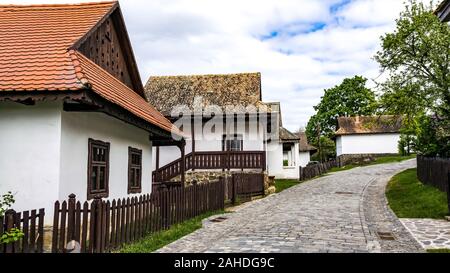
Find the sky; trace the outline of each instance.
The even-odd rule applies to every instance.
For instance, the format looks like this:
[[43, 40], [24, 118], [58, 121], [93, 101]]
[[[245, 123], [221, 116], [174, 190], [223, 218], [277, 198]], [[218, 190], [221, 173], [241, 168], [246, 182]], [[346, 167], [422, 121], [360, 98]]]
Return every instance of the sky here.
[[[313, 106], [318, 104], [325, 88], [330, 88], [338, 84], [345, 78], [361, 75], [369, 79], [369, 86], [380, 77], [379, 68], [373, 57], [380, 48], [380, 36], [395, 29], [395, 20], [403, 9], [403, 0], [141, 0], [121, 0], [120, 3], [144, 85], [149, 76], [164, 75], [218, 74], [235, 73], [262, 72], [262, 100], [268, 102], [280, 101], [284, 126], [293, 131], [305, 126], [314, 112]], [[92, 2], [96, 0], [0, 0], [0, 4], [61, 3]]]

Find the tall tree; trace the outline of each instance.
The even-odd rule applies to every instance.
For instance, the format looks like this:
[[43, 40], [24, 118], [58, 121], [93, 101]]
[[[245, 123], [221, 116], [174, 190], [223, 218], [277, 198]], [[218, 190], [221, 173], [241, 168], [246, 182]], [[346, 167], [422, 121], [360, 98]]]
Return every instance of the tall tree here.
[[[410, 0], [396, 22], [396, 28], [394, 32], [386, 34], [382, 37], [382, 50], [377, 53], [375, 58], [381, 66], [383, 72], [388, 73], [388, 79], [384, 86], [385, 93], [382, 98], [382, 104], [385, 110], [409, 115], [410, 126], [414, 122], [425, 121], [421, 115], [425, 112], [434, 114], [433, 124], [436, 131], [436, 139], [445, 144], [450, 141], [449, 124], [450, 114], [450, 28], [448, 24], [443, 23], [434, 15], [432, 4], [428, 6], [415, 0]], [[447, 154], [450, 152], [445, 150], [447, 145], [439, 145], [443, 150], [437, 153]], [[434, 145], [427, 145], [436, 149]], [[430, 127], [430, 122], [425, 125]]]
[[311, 143], [316, 143], [318, 134], [328, 137], [332, 137], [337, 128], [337, 118], [343, 116], [372, 115], [377, 108], [375, 94], [372, 90], [366, 87], [367, 79], [360, 76], [354, 76], [356, 77], [344, 79], [341, 84], [330, 89], [325, 90], [325, 93], [318, 105], [314, 107], [316, 113], [309, 121], [306, 129], [308, 137]]

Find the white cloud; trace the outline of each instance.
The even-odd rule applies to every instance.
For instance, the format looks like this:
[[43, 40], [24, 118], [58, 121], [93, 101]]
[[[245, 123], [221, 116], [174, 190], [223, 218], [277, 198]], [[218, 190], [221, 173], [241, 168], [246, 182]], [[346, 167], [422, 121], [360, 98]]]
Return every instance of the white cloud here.
[[[150, 75], [161, 75], [219, 73], [262, 72], [263, 100], [268, 101], [281, 101], [285, 127], [294, 130], [301, 126], [305, 126], [310, 116], [314, 113], [313, 106], [319, 102], [325, 88], [330, 88], [345, 78], [358, 74], [370, 78], [378, 77], [377, 64], [371, 59], [379, 47], [379, 36], [393, 28], [397, 17], [403, 6], [403, 0], [356, 0], [352, 1], [332, 0], [232, 0], [225, 1], [210, 0], [121, 0], [121, 5], [144, 83]], [[0, 0], [0, 3], [61, 3], [90, 2], [93, 0], [30, 0], [18, 1]], [[335, 12], [330, 12], [333, 5]]]

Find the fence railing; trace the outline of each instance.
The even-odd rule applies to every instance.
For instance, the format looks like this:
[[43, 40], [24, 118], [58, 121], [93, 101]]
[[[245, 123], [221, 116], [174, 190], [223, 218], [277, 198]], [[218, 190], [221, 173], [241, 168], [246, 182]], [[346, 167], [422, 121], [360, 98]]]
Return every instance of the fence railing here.
[[39, 211], [35, 210], [21, 212], [17, 212], [13, 210], [7, 210], [3, 218], [0, 218], [0, 236], [14, 228], [20, 229], [24, 236], [19, 240], [13, 243], [0, 245], [0, 253], [43, 253], [44, 235], [44, 218], [45, 214], [44, 209], [40, 209]]
[[417, 174], [418, 178], [422, 183], [436, 187], [442, 191], [447, 193], [449, 210], [450, 212], [450, 158], [432, 158], [428, 157], [418, 156], [417, 159]]
[[[266, 166], [266, 156], [264, 151], [226, 151], [222, 152], [195, 152], [194, 154], [190, 153], [185, 156], [185, 170], [198, 169], [196, 170], [240, 169], [258, 169], [265, 170]], [[181, 173], [182, 160], [179, 159], [164, 166], [153, 172], [153, 181], [159, 182], [168, 181], [180, 175]]]
[[321, 175], [326, 173], [331, 169], [335, 167], [337, 167], [337, 161], [335, 160], [331, 160], [333, 161], [330, 161], [305, 167], [300, 167], [299, 170], [299, 180], [302, 181], [310, 179]]
[[91, 203], [87, 202], [81, 204], [74, 195], [69, 196], [69, 201], [55, 202], [55, 210], [52, 241], [52, 252], [57, 253], [65, 252], [67, 243], [75, 241], [79, 244], [80, 252], [85, 253], [101, 253], [110, 251], [118, 248], [124, 244], [132, 242], [152, 233], [168, 229], [173, 225], [177, 224], [210, 211], [220, 210], [224, 208], [224, 181], [222, 181], [180, 188], [178, 187], [154, 192], [150, 195], [110, 201], [106, 201], [99, 198], [94, 199]]

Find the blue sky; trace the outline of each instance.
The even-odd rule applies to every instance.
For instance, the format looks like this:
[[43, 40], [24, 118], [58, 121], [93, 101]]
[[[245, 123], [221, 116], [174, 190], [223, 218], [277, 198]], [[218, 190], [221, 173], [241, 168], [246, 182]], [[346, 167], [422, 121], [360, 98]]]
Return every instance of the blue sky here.
[[[403, 0], [212, 0], [120, 0], [121, 5], [144, 84], [150, 75], [169, 75], [256, 72], [262, 72], [263, 101], [281, 101], [284, 123], [288, 129], [294, 130], [305, 126], [310, 116], [314, 113], [313, 106], [319, 102], [325, 88], [330, 88], [342, 81], [346, 77], [351, 77], [357, 74], [372, 79], [378, 78], [380, 74], [377, 64], [371, 59], [380, 47], [380, 37], [383, 33], [394, 30], [395, 19], [403, 8]], [[54, 3], [91, 2], [95, 0], [0, 0], [1, 4]]]

